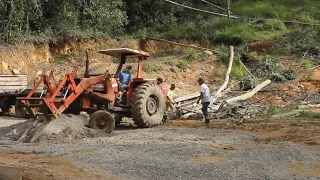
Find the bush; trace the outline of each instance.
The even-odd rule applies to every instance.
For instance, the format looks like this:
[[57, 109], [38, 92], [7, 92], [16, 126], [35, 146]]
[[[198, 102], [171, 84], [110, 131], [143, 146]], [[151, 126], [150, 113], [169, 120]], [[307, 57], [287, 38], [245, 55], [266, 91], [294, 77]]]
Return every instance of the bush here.
[[218, 58], [223, 62], [226, 64], [228, 64], [229, 60], [229, 50], [228, 46], [222, 45], [218, 46], [215, 49], [215, 50], [217, 53]]
[[276, 47], [278, 49], [287, 49], [297, 54], [302, 57], [314, 60], [320, 58], [320, 47], [319, 49], [320, 41], [320, 37], [316, 30], [312, 28], [303, 28], [301, 29], [296, 29], [293, 31], [283, 36], [279, 39], [277, 44]]
[[263, 22], [257, 22], [257, 25], [256, 23], [255, 28], [259, 30], [270, 31], [279, 30], [283, 30], [287, 29], [285, 23], [284, 25], [283, 21], [279, 20], [263, 20]]
[[244, 68], [242, 64], [238, 61], [234, 61], [231, 73], [231, 77], [232, 76], [240, 78], [244, 77], [247, 73], [246, 69]]
[[178, 68], [183, 69], [188, 65], [188, 62], [184, 60], [180, 60], [177, 65]]
[[277, 60], [274, 56], [270, 56], [268, 55], [266, 56], [260, 56], [259, 59], [258, 63], [248, 65], [250, 66], [251, 71], [255, 76], [262, 77], [269, 75], [276, 72], [277, 70]]
[[249, 41], [254, 40], [254, 39], [253, 35], [255, 30], [249, 25], [244, 23], [242, 24], [238, 24], [227, 27], [221, 31], [217, 31], [214, 36], [214, 42], [218, 44], [233, 45], [239, 45], [247, 41]]
[[254, 85], [251, 77], [243, 77], [239, 79], [239, 84], [241, 92], [242, 91], [247, 91], [253, 89]]
[[281, 71], [281, 75], [286, 79], [289, 80], [293, 80], [297, 78], [298, 76], [297, 72], [295, 70], [289, 69], [291, 70], [286, 70], [282, 72]]
[[232, 45], [236, 45], [236, 46], [241, 44], [245, 42], [245, 41], [244, 37], [242, 37], [238, 35], [232, 35], [225, 33], [221, 33], [217, 34], [214, 40], [215, 43], [217, 44]]
[[270, 78], [272, 82], [281, 83], [279, 82], [284, 82], [288, 81], [285, 77], [280, 74], [276, 73], [272, 73], [274, 74], [271, 74]]
[[203, 33], [202, 35], [200, 30], [199, 32], [199, 28], [192, 22], [187, 22], [189, 23], [180, 24], [173, 27], [168, 31], [165, 33], [164, 34], [165, 37], [171, 39], [184, 39], [182, 38], [191, 39], [202, 39], [203, 37]]
[[316, 62], [312, 60], [309, 60], [305, 59], [304, 61], [303, 59], [303, 64], [305, 68], [305, 69], [307, 72], [311, 72], [313, 67], [317, 66], [316, 65]]

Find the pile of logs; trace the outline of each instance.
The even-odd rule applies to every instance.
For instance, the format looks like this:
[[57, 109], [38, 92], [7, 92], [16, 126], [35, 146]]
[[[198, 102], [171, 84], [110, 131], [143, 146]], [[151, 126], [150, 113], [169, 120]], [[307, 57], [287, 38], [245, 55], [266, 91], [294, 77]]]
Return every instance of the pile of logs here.
[[[233, 97], [228, 86], [229, 81], [229, 77], [232, 67], [234, 56], [234, 51], [232, 45], [230, 48], [230, 56], [228, 69], [226, 73], [225, 80], [223, 84], [211, 97], [211, 102], [208, 110], [212, 119], [234, 118], [239, 119], [241, 123], [242, 120], [254, 117], [255, 115], [266, 111], [266, 106], [259, 104], [251, 102], [250, 98], [263, 88], [270, 84], [271, 80], [267, 80], [258, 85], [252, 90], [241, 95]], [[179, 118], [184, 119], [193, 119], [202, 117], [201, 109], [201, 105], [197, 104], [196, 103], [199, 97], [200, 93], [195, 93], [176, 99], [175, 100], [175, 105], [178, 109], [172, 114], [171, 119], [175, 119]]]

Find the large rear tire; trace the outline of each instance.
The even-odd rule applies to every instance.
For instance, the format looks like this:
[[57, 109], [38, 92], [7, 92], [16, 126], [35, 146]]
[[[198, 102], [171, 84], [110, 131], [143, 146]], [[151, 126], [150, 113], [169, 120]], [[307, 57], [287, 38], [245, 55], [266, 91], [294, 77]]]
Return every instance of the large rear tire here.
[[132, 98], [131, 101], [131, 112], [133, 120], [138, 127], [150, 127], [159, 125], [162, 121], [164, 116], [165, 108], [165, 100], [162, 92], [160, 88], [157, 84], [148, 82], [143, 84], [136, 88]]
[[115, 120], [112, 115], [109, 112], [101, 110], [93, 113], [90, 117], [89, 122], [89, 126], [94, 129], [99, 129], [103, 130], [107, 133], [111, 133], [114, 130], [115, 126]]

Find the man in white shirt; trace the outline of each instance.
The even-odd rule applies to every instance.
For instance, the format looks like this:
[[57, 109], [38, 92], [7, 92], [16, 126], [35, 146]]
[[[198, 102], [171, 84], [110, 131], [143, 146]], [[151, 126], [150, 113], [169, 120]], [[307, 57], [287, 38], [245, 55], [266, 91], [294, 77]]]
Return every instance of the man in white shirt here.
[[200, 96], [198, 100], [198, 104], [199, 103], [201, 99], [202, 109], [202, 111], [205, 118], [205, 125], [207, 125], [208, 126], [210, 122], [210, 118], [208, 112], [208, 107], [210, 103], [211, 98], [210, 96], [210, 92], [208, 87], [205, 83], [204, 79], [200, 77], [197, 82], [200, 86]]

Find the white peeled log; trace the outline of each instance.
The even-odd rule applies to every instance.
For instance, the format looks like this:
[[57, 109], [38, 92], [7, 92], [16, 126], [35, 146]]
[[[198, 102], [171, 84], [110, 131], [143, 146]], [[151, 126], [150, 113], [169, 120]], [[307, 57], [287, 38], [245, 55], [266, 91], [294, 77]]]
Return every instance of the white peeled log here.
[[220, 104], [219, 105], [211, 106], [209, 110], [211, 112], [217, 112], [222, 109], [223, 106], [229, 104], [235, 103], [239, 101], [243, 101], [248, 99], [255, 95], [255, 94], [263, 88], [270, 84], [271, 82], [271, 80], [267, 80], [262, 83], [258, 85], [252, 90], [246, 93], [239, 96], [233, 97], [229, 99], [226, 100]]
[[252, 90], [242, 95], [228, 99], [228, 100], [225, 101], [230, 104], [230, 103], [234, 103], [234, 102], [246, 100], [252, 97], [253, 96], [259, 91], [263, 88], [270, 84], [271, 82], [271, 80], [267, 80], [262, 83], [258, 85]]
[[212, 105], [212, 104], [216, 102], [220, 95], [222, 91], [224, 91], [227, 87], [229, 82], [230, 76], [230, 75], [232, 68], [234, 57], [234, 50], [233, 46], [230, 46], [230, 52], [229, 65], [225, 76], [225, 80], [223, 84], [215, 93], [212, 97], [211, 100], [211, 107]]

